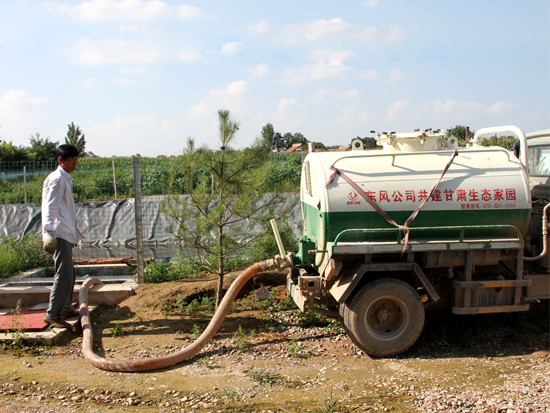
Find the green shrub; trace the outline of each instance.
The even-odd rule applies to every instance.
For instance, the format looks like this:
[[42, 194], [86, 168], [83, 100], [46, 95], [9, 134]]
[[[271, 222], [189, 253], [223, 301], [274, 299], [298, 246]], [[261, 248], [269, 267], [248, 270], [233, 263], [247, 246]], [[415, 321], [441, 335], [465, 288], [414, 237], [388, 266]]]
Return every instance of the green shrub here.
[[190, 303], [186, 303], [184, 299], [178, 297], [177, 305], [179, 309], [187, 315], [195, 315], [201, 312], [213, 313], [215, 309], [215, 299], [216, 298], [212, 297], [205, 296], [200, 299], [198, 298], [193, 299]]
[[42, 248], [42, 243], [40, 235], [31, 235], [27, 234], [21, 240], [17, 241], [12, 237], [0, 237], [0, 278], [5, 278], [20, 272], [42, 267], [49, 267], [53, 266], [53, 260], [51, 255], [44, 252]]
[[161, 262], [163, 261], [153, 262], [146, 266], [144, 270], [144, 283], [160, 283], [170, 281], [175, 281], [192, 277], [200, 272], [200, 268], [196, 260], [192, 258], [186, 258], [177, 263]]
[[13, 274], [17, 273], [17, 263], [14, 249], [9, 245], [3, 242], [0, 246], [0, 278], [6, 278]]
[[[268, 232], [266, 235], [260, 238], [249, 247], [250, 258], [250, 262], [256, 262], [266, 260], [272, 258], [280, 253], [274, 236], [272, 232]], [[287, 253], [288, 251], [297, 251], [297, 241], [289, 224], [285, 223], [279, 225], [279, 231], [283, 245]]]

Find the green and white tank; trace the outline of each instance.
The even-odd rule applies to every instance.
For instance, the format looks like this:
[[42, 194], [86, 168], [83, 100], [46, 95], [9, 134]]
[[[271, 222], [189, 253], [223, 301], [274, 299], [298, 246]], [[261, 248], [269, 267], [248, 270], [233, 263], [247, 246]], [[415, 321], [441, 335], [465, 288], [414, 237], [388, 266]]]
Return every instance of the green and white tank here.
[[[432, 196], [425, 204], [411, 224], [411, 240], [441, 236], [442, 231], [422, 231], [414, 232], [415, 227], [445, 227], [506, 225], [515, 227], [523, 236], [528, 231], [531, 209], [531, 201], [528, 177], [522, 165], [512, 153], [503, 148], [477, 146], [466, 148], [456, 147], [456, 139], [449, 139], [448, 146], [443, 148], [445, 139], [443, 134], [419, 132], [407, 134], [390, 134], [381, 139], [382, 150], [354, 150], [347, 152], [315, 152], [308, 154], [304, 161], [301, 180], [301, 204], [305, 235], [314, 241], [318, 251], [326, 250], [328, 242], [333, 242], [342, 231], [352, 229], [394, 228], [358, 194], [354, 188], [340, 176], [336, 175], [331, 183], [327, 185], [333, 173], [331, 166], [343, 173], [366, 193], [398, 224], [402, 225], [427, 197], [456, 150], [457, 155]], [[387, 241], [388, 233], [355, 231], [339, 240], [349, 242], [378, 242]], [[493, 234], [485, 227], [479, 234], [480, 238], [494, 237], [498, 239], [501, 235], [496, 229]], [[323, 253], [316, 253], [315, 265], [320, 265], [323, 259]], [[448, 234], [451, 238], [457, 234]]]

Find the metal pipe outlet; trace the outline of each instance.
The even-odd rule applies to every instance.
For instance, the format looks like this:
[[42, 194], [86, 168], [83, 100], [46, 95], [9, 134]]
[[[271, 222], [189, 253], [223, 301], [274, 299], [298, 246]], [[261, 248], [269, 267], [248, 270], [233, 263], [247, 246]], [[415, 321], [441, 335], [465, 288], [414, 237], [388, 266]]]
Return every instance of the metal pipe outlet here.
[[206, 329], [196, 341], [174, 353], [167, 355], [150, 359], [138, 359], [124, 360], [106, 359], [95, 354], [92, 349], [93, 339], [93, 333], [88, 308], [88, 289], [94, 285], [101, 284], [100, 280], [94, 278], [86, 280], [83, 284], [79, 295], [81, 323], [83, 332], [82, 350], [84, 358], [94, 366], [100, 369], [111, 371], [130, 372], [146, 371], [159, 369], [174, 365], [190, 358], [197, 353], [210, 341], [221, 325], [238, 293], [248, 280], [258, 273], [278, 267], [277, 257], [275, 260], [269, 260], [251, 265], [238, 276], [231, 285]]
[[550, 204], [548, 204], [543, 208], [542, 221], [542, 232], [543, 244], [543, 248], [542, 252], [538, 255], [533, 257], [524, 257], [523, 259], [526, 261], [534, 261], [539, 259], [545, 256], [548, 252], [548, 215], [547, 215]]

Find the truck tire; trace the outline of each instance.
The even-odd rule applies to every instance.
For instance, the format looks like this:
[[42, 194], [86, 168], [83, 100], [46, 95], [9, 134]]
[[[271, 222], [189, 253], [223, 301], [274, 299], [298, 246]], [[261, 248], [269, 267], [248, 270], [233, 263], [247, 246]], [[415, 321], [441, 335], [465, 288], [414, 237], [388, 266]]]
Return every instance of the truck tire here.
[[365, 285], [354, 295], [352, 299], [340, 306], [340, 314], [346, 331], [356, 345], [369, 355], [385, 357], [398, 354], [406, 350], [415, 343], [422, 331], [425, 317], [423, 304], [419, 295], [410, 285], [398, 279], [386, 278], [373, 281]]

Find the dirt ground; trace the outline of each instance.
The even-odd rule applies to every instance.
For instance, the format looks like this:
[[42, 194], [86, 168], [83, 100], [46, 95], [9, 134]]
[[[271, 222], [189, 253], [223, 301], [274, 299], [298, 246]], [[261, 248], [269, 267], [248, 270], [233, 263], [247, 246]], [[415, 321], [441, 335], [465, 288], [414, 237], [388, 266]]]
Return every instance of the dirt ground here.
[[[81, 334], [73, 333], [65, 342], [53, 347], [38, 346], [6, 348], [0, 351], [0, 412], [124, 412], [343, 412], [384, 411], [405, 412], [422, 411], [499, 412], [499, 400], [531, 398], [530, 392], [514, 394], [506, 391], [508, 383], [525, 382], [527, 377], [543, 390], [534, 390], [532, 411], [546, 411], [549, 381], [533, 375], [550, 376], [549, 301], [532, 303], [530, 311], [525, 313], [470, 316], [456, 316], [446, 312], [427, 312], [425, 328], [418, 342], [406, 352], [394, 358], [371, 358], [360, 351], [344, 333], [339, 323], [313, 314], [301, 314], [285, 295], [285, 274], [267, 273], [256, 277], [247, 285], [211, 343], [191, 359], [170, 368], [145, 373], [111, 373], [94, 368], [81, 357]], [[114, 308], [100, 307], [92, 316], [95, 352], [107, 358], [148, 358], [173, 352], [189, 344], [207, 324], [212, 314], [207, 307], [212, 303], [202, 297], [214, 295], [216, 279], [207, 277], [199, 280], [141, 285], [136, 288], [136, 294]], [[462, 394], [436, 408], [432, 408], [426, 395], [435, 390], [440, 394]], [[263, 285], [273, 296], [267, 301], [257, 301], [254, 294]]]

